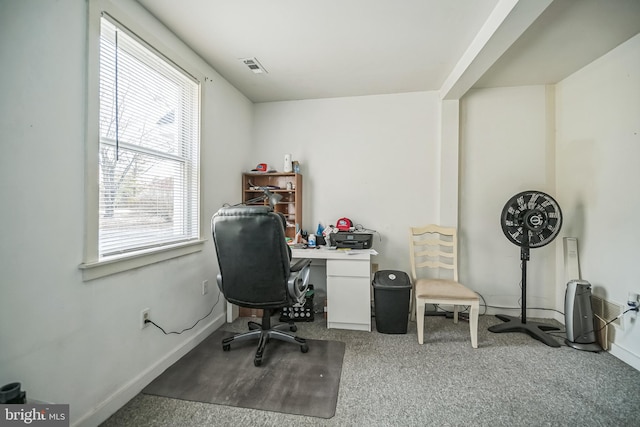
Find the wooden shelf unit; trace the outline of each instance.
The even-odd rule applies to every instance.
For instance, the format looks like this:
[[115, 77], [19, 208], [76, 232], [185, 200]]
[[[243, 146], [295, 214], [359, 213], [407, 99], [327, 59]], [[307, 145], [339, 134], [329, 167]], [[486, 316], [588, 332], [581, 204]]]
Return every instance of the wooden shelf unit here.
[[[302, 196], [303, 182], [301, 174], [291, 173], [242, 173], [242, 199], [243, 203], [260, 196], [264, 192], [259, 188], [254, 187], [278, 187], [268, 190], [275, 194], [280, 194], [282, 198], [273, 209], [283, 214], [287, 222], [287, 226], [285, 232], [287, 237], [294, 238], [296, 233], [296, 224], [300, 230], [302, 227]], [[268, 204], [268, 201], [253, 203], [259, 205]]]

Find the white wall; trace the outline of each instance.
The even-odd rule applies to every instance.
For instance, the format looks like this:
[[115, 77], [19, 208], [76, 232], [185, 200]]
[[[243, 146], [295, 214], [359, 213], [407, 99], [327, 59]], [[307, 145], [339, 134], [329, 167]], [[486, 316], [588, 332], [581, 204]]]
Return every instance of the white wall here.
[[[491, 89], [471, 90], [461, 101], [460, 186], [460, 219], [459, 223], [460, 257], [460, 280], [484, 297], [488, 305], [508, 307], [520, 307], [521, 289], [520, 248], [509, 241], [501, 229], [500, 216], [504, 206], [510, 198], [521, 191], [538, 190], [555, 196], [553, 173], [548, 168], [552, 145], [547, 130], [550, 125], [548, 116], [549, 92], [544, 86], [528, 86]], [[531, 250], [527, 278], [527, 307], [556, 308], [555, 293], [555, 240], [547, 246]], [[491, 309], [487, 312], [520, 315], [520, 310]], [[551, 317], [553, 313], [530, 310], [528, 316]]]
[[[0, 158], [0, 194], [5, 209], [0, 210], [0, 385], [19, 380], [30, 398], [71, 404], [72, 424], [93, 425], [119, 407], [166, 366], [222, 322], [222, 305], [217, 306], [213, 316], [186, 335], [166, 337], [152, 328], [138, 330], [139, 310], [150, 306], [153, 319], [170, 329], [183, 328], [209, 310], [217, 295], [212, 245], [208, 242], [203, 252], [144, 268], [84, 283], [78, 269], [83, 253], [84, 163], [86, 83], [86, 2], [80, 0], [0, 2], [0, 61], [2, 65], [0, 120], [3, 154]], [[629, 290], [639, 291], [635, 218], [640, 202], [636, 185], [638, 180], [640, 96], [640, 41], [637, 37], [557, 85], [557, 168], [553, 155], [553, 92], [543, 86], [472, 91], [461, 101], [460, 198], [461, 278], [493, 304], [517, 305], [519, 294], [519, 249], [503, 236], [498, 220], [503, 204], [516, 192], [532, 188], [555, 194], [565, 213], [564, 234], [579, 237], [583, 276], [594, 284], [596, 292], [622, 304]], [[301, 162], [305, 182], [304, 227], [313, 231], [318, 221], [333, 222], [342, 215], [381, 233], [382, 243], [376, 238], [380, 268], [408, 269], [407, 226], [436, 222], [441, 211], [438, 176], [440, 101], [434, 92], [258, 104], [254, 106], [130, 0], [117, 1], [167, 44], [203, 70], [212, 80], [205, 83], [202, 157], [203, 235], [208, 238], [208, 219], [222, 203], [239, 200], [239, 171], [251, 169], [257, 162], [268, 162], [280, 170], [285, 152]], [[533, 251], [530, 266], [530, 306], [557, 306], [558, 281], [554, 273], [557, 242]], [[615, 354], [637, 360], [640, 351], [637, 325], [626, 318], [624, 330], [616, 334]], [[211, 292], [205, 298], [200, 295], [201, 280], [209, 279]]]
[[[563, 264], [562, 237], [578, 237], [578, 242], [582, 277], [592, 283], [594, 294], [624, 306], [629, 292], [640, 293], [637, 243], [640, 233], [635, 226], [636, 213], [640, 207], [640, 194], [636, 187], [640, 179], [640, 169], [637, 165], [640, 154], [640, 36], [636, 36], [553, 87], [534, 86], [472, 90], [461, 100], [460, 201], [461, 280], [484, 296], [490, 305], [518, 306], [520, 268], [519, 249], [504, 237], [498, 219], [503, 206], [510, 196], [522, 190], [539, 189], [554, 196], [562, 208], [564, 221], [562, 230], [554, 242], [542, 248], [530, 250], [527, 307], [548, 307], [562, 311], [566, 286]], [[615, 331], [611, 353], [640, 370], [640, 332], [636, 316], [628, 314], [624, 317], [623, 327]], [[529, 316], [552, 317], [564, 322], [564, 317], [555, 312], [530, 310]], [[506, 312], [502, 308], [488, 312]]]
[[[217, 268], [210, 239], [202, 252], [85, 283], [78, 266], [82, 261], [84, 238], [84, 166], [87, 47], [87, 3], [81, 0], [39, 1], [38, 0], [0, 2], [0, 51], [1, 75], [0, 128], [3, 154], [0, 158], [1, 235], [0, 244], [0, 385], [19, 380], [30, 399], [70, 404], [72, 424], [95, 425], [128, 400], [172, 362], [223, 322], [223, 303], [218, 304], [213, 315], [185, 334], [165, 336], [154, 327], [139, 330], [140, 309], [150, 307], [152, 319], [170, 330], [186, 328], [210, 310], [218, 294], [215, 278]], [[203, 237], [209, 239], [209, 217], [226, 201], [236, 200], [240, 191], [238, 173], [249, 150], [252, 104], [133, 2], [124, 0], [116, 2], [135, 16], [138, 21], [212, 80], [203, 83], [203, 131], [202, 156]], [[210, 294], [201, 296], [201, 281], [209, 280]]]
[[379, 263], [380, 269], [396, 269], [409, 272], [408, 245], [408, 227], [437, 221], [439, 202], [438, 186], [439, 162], [438, 139], [440, 110], [437, 92], [418, 92], [400, 94], [267, 103], [256, 104], [253, 134], [255, 152], [247, 160], [245, 168], [250, 169], [260, 162], [265, 162], [282, 171], [284, 153], [291, 153], [294, 160], [300, 161], [304, 182], [303, 227], [311, 232], [316, 230], [318, 222], [333, 224], [341, 217], [348, 217], [356, 224], [378, 231], [374, 236], [374, 248], [381, 254], [372, 261]]
[[[558, 192], [563, 201], [566, 221], [565, 235], [577, 237], [583, 279], [587, 280], [593, 285], [593, 293], [613, 302], [626, 306], [628, 291], [640, 293], [640, 255], [638, 218], [640, 210], [640, 168], [638, 164], [640, 160], [640, 34], [636, 36], [561, 82], [557, 86], [557, 154]], [[640, 370], [640, 320], [628, 314], [624, 317], [624, 330], [616, 330], [612, 352]]]

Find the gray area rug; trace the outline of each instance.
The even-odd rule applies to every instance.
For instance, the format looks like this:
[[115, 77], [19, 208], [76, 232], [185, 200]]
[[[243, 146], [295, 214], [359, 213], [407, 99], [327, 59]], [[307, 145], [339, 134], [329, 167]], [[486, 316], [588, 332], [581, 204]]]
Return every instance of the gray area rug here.
[[262, 366], [256, 368], [253, 363], [258, 340], [232, 344], [231, 351], [224, 352], [220, 340], [235, 333], [217, 330], [148, 385], [142, 392], [146, 394], [186, 400], [323, 418], [332, 418], [335, 413], [345, 348], [345, 343], [336, 341], [307, 340], [309, 351], [303, 354], [296, 345], [272, 339], [266, 348]]
[[[329, 419], [167, 398], [140, 393], [103, 423], [102, 427], [191, 427], [216, 426], [307, 427], [367, 426], [372, 427], [407, 426], [538, 427], [544, 426], [617, 427], [637, 427], [640, 410], [640, 372], [607, 352], [594, 353], [575, 350], [563, 344], [563, 333], [555, 332], [561, 348], [549, 347], [523, 333], [491, 333], [487, 328], [503, 322], [486, 314], [479, 319], [477, 350], [471, 347], [468, 322], [462, 321], [455, 325], [451, 319], [432, 317], [425, 318], [425, 345], [418, 345], [415, 322], [410, 322], [407, 334], [392, 335], [373, 332], [327, 329], [326, 321], [318, 315], [315, 322], [297, 323], [299, 336], [319, 340], [341, 341], [346, 344], [335, 416]], [[248, 318], [241, 318], [223, 327], [227, 330], [246, 331]], [[542, 319], [532, 319], [560, 326], [556, 321]]]

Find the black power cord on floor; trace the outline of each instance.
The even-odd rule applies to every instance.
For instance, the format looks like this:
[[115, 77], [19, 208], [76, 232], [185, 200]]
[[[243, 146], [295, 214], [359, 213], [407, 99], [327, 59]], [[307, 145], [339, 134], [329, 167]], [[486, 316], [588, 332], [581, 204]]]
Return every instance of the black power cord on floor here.
[[149, 319], [145, 320], [145, 323], [149, 323], [162, 331], [165, 335], [176, 334], [178, 335], [183, 333], [194, 328], [198, 323], [206, 318], [211, 315], [214, 309], [220, 300], [220, 293], [218, 293], [218, 297], [216, 301], [209, 312], [204, 316], [196, 321], [193, 325], [180, 331], [181, 332], [173, 331], [168, 332], [163, 328], [151, 320]]
[[[486, 314], [488, 308], [494, 308], [512, 310], [520, 310], [522, 307], [512, 307], [500, 306], [488, 305], [483, 295], [475, 291], [474, 291], [482, 300], [482, 304], [479, 305], [485, 308], [484, 313], [478, 314], [481, 316]], [[536, 307], [528, 307], [528, 309], [535, 310], [533, 309], [540, 310], [554, 311], [564, 316], [564, 313], [558, 310], [550, 308]], [[445, 310], [441, 308], [438, 304], [435, 304], [436, 310], [440, 310], [450, 316], [454, 315], [452, 311]], [[460, 313], [465, 313], [469, 311], [469, 306], [465, 306], [466, 308], [458, 312]]]
[[[476, 292], [475, 293], [482, 299], [483, 303], [484, 304], [480, 304], [485, 307], [485, 311], [480, 315], [485, 315], [488, 307], [493, 308], [505, 309], [512, 310], [521, 310], [521, 307], [511, 307], [499, 306], [489, 305], [487, 304], [485, 299], [480, 293]], [[564, 315], [564, 313], [558, 310], [550, 308], [538, 307], [527, 307], [527, 309], [532, 310], [541, 310], [554, 311], [562, 315]]]

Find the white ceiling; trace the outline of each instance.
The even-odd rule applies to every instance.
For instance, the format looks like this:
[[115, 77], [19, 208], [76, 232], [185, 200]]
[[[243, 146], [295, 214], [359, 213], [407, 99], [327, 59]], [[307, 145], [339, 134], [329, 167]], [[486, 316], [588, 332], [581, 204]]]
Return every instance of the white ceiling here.
[[[262, 102], [437, 90], [454, 86], [457, 81], [467, 80], [455, 93], [459, 95], [472, 86], [483, 87], [555, 83], [587, 64], [640, 31], [640, 0], [268, 0], [137, 0], [196, 52], [227, 80], [254, 102]], [[269, 73], [255, 75], [238, 59], [256, 57]]]
[[474, 86], [479, 87], [509, 86], [535, 84], [555, 84], [640, 32], [640, 0], [555, 0], [494, 65], [487, 72]]

